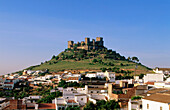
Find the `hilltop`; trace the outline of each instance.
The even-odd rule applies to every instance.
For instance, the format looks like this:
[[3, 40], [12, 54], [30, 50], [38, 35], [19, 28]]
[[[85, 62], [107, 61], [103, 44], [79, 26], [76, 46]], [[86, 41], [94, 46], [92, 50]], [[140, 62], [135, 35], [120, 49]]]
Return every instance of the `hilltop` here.
[[[109, 70], [113, 71], [117, 73], [133, 73], [135, 70], [136, 65], [138, 65], [138, 67], [136, 71], [136, 73], [140, 74], [141, 73], [145, 73], [149, 71], [151, 69], [147, 67], [138, 62], [138, 58], [136, 57], [130, 58], [126, 58], [115, 51], [114, 51], [103, 46], [103, 40], [100, 46], [96, 46], [95, 44], [95, 48], [93, 48], [94, 40], [93, 41], [92, 46], [90, 41], [86, 40], [88, 41], [88, 47], [86, 43], [82, 42], [81, 42], [80, 46], [79, 43], [75, 44], [73, 44], [73, 40], [72, 42], [71, 40], [72, 46], [69, 45], [70, 41], [68, 41], [68, 47], [70, 47], [71, 48], [66, 49], [58, 55], [53, 55], [53, 57], [48, 61], [42, 62], [40, 65], [32, 66], [26, 69], [35, 70], [44, 70], [48, 69], [50, 73], [51, 72], [55, 72], [67, 70], [103, 70], [101, 71]], [[101, 42], [101, 41], [96, 41], [99, 43]], [[87, 47], [85, 50], [84, 47], [87, 46]], [[104, 40], [100, 38], [99, 38], [97, 39]]]

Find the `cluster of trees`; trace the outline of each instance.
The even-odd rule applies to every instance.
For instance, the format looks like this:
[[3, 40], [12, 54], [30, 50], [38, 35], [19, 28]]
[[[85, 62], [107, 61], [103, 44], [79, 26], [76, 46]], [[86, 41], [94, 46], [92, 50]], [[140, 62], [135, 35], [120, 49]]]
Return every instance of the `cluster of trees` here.
[[141, 73], [139, 76], [139, 77], [141, 80], [144, 76], [145, 75]]
[[43, 98], [42, 98], [36, 102], [40, 103], [52, 103], [52, 100], [56, 98], [57, 97], [62, 96], [62, 92], [58, 91], [57, 92], [53, 92], [48, 94], [48, 95], [43, 96]]
[[6, 90], [0, 91], [0, 97], [5, 97], [3, 96], [8, 97], [14, 97], [16, 99], [21, 98], [21, 99], [25, 97], [28, 97], [29, 95], [29, 91], [30, 87], [21, 87], [20, 90]]
[[84, 108], [84, 110], [110, 110], [119, 109], [120, 107], [118, 103], [119, 102], [117, 102], [114, 100], [106, 101], [104, 100], [100, 100], [99, 102], [98, 100], [96, 104], [91, 103], [93, 102], [88, 102]]
[[52, 59], [58, 60], [59, 58], [59, 57], [54, 55], [53, 54]]
[[134, 57], [131, 58], [131, 57], [126, 58], [130, 61], [132, 61], [136, 63], [137, 62], [139, 62], [139, 59], [138, 58], [134, 56]]
[[[87, 59], [91, 57], [93, 57], [93, 58], [98, 56], [100, 54], [105, 54], [104, 58], [107, 59], [123, 60], [127, 60], [126, 59], [123, 55], [122, 57], [119, 53], [116, 53], [116, 51], [112, 51], [111, 49], [108, 50], [107, 48], [95, 50], [94, 49], [92, 50], [86, 51], [88, 50], [81, 49], [77, 49], [77, 44], [76, 46], [75, 44], [74, 49], [65, 49], [65, 51], [63, 52], [73, 53], [69, 55], [70, 54], [66, 54], [62, 53], [61, 56], [61, 57], [63, 60], [68, 59], [74, 59], [78, 60]], [[56, 59], [55, 55], [54, 57], [53, 55], [52, 59]], [[57, 59], [59, 58], [58, 56]]]
[[58, 85], [58, 87], [64, 87], [62, 88], [73, 87], [84, 87], [86, 85], [83, 83], [71, 82], [67, 82], [63, 80], [61, 80]]
[[50, 90], [54, 89], [53, 88], [52, 86], [44, 85], [42, 85], [41, 82], [38, 86], [41, 88], [37, 88], [35, 95], [37, 95], [44, 96], [39, 100], [36, 102], [41, 103], [52, 103], [52, 100], [56, 98], [57, 97], [62, 96], [62, 92], [61, 92], [57, 90], [56, 89], [55, 87], [56, 92], [52, 92], [51, 94]]
[[[58, 57], [58, 59], [61, 58], [63, 60], [69, 59], [80, 60], [84, 59], [87, 55], [87, 51], [83, 49], [77, 50], [72, 50], [70, 48], [68, 54], [66, 53], [61, 53], [60, 57]], [[66, 49], [65, 52], [67, 52], [68, 49]]]

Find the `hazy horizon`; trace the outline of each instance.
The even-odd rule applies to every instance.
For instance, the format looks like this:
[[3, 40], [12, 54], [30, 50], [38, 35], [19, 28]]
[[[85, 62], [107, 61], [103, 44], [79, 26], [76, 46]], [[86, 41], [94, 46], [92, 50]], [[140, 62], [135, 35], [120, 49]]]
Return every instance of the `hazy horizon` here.
[[160, 67], [170, 67], [169, 45], [170, 37], [170, 21], [169, 23], [170, 15], [170, 1], [162, 0], [163, 1], [155, 0], [146, 0], [138, 1], [134, 0], [126, 1], [118, 1], [110, 0], [106, 1], [102, 0], [80, 0], [68, 1], [64, 0], [60, 1], [53, 0], [49, 1], [44, 0], [38, 1], [31, 0], [27, 1], [17, 0], [16, 1], [9, 0], [5, 1], [0, 1], [0, 74], [5, 74], [21, 70], [33, 65], [39, 64], [45, 61], [50, 60], [53, 55], [57, 55], [62, 51], [67, 48], [67, 40], [80, 41], [84, 41], [85, 37], [95, 38], [99, 36], [104, 37], [104, 44], [107, 48], [115, 50], [125, 57], [131, 56], [137, 56], [141, 63], [151, 68]]

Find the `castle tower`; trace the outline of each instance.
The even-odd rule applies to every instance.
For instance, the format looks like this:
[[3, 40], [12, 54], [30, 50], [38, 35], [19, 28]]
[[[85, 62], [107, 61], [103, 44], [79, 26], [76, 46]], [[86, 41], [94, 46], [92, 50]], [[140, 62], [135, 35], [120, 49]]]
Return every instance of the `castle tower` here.
[[92, 39], [93, 47], [94, 50], [95, 48], [95, 39]]
[[77, 45], [80, 46], [80, 42], [77, 42]]
[[87, 38], [85, 38], [85, 43], [86, 45], [90, 43], [90, 38], [85, 37]]
[[74, 43], [74, 41], [68, 41], [68, 48], [72, 48]]
[[98, 42], [98, 46], [103, 46], [103, 38], [101, 37], [96, 37], [96, 41]]

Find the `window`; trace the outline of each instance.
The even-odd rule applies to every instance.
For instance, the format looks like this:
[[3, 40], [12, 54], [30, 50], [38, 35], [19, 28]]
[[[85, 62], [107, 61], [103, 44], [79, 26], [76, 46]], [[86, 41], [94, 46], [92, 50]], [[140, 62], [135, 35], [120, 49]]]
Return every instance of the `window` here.
[[149, 109], [149, 104], [147, 104], [147, 109]]
[[160, 107], [160, 110], [162, 110], [162, 107]]
[[83, 100], [83, 98], [80, 99]]

